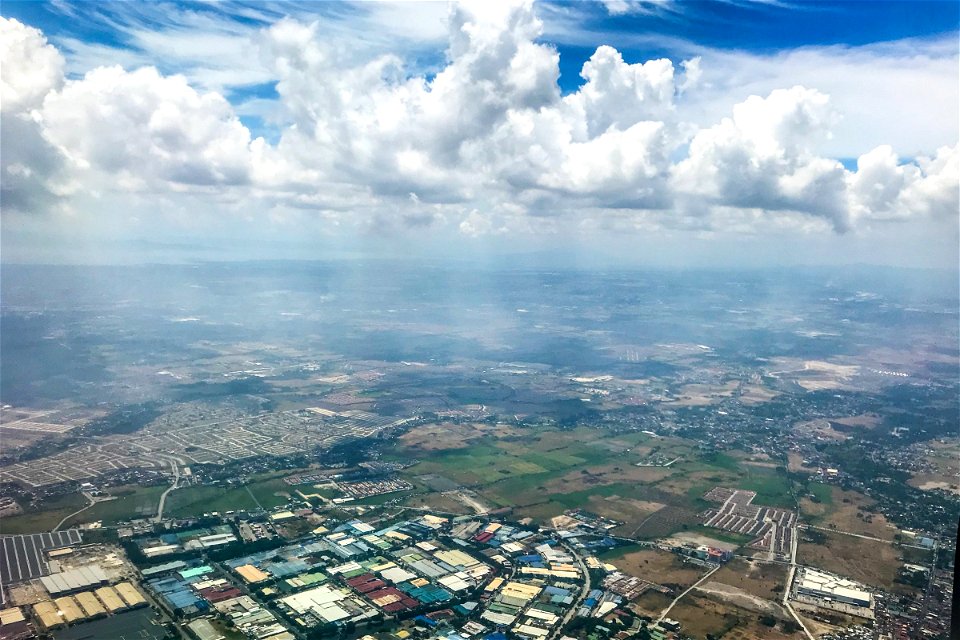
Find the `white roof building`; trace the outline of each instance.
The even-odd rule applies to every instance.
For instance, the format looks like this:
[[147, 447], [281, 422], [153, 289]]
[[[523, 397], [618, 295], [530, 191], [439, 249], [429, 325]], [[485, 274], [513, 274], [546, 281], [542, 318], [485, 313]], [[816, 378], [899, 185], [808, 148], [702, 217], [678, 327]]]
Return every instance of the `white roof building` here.
[[862, 587], [859, 583], [811, 568], [803, 568], [796, 579], [797, 592], [801, 594], [845, 603], [865, 607], [871, 607], [873, 602], [872, 595]]

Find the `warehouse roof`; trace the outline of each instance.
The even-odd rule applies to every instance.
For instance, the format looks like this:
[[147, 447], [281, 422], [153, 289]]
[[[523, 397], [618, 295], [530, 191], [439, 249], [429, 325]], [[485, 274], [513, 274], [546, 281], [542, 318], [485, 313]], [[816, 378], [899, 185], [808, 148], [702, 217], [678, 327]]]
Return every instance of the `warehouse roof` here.
[[111, 587], [107, 586], [96, 589], [95, 593], [100, 600], [110, 612], [115, 612], [127, 608], [127, 606], [120, 597], [116, 590]]
[[68, 596], [59, 598], [54, 601], [57, 608], [67, 623], [71, 623], [78, 620], [82, 620], [87, 617], [81, 610], [77, 603], [73, 598]]
[[266, 573], [250, 564], [240, 566], [235, 569], [236, 573], [240, 575], [246, 582], [251, 583], [263, 582], [271, 577]]
[[55, 628], [64, 624], [58, 611], [58, 607], [52, 602], [48, 601], [44, 601], [33, 605], [33, 609], [35, 616], [39, 619], [41, 626], [45, 629]]
[[79, 593], [74, 597], [88, 617], [106, 614], [106, 611], [103, 606], [93, 593], [89, 591]]
[[146, 600], [132, 584], [128, 582], [124, 582], [116, 585], [115, 588], [122, 599], [130, 606], [137, 606], [146, 603]]

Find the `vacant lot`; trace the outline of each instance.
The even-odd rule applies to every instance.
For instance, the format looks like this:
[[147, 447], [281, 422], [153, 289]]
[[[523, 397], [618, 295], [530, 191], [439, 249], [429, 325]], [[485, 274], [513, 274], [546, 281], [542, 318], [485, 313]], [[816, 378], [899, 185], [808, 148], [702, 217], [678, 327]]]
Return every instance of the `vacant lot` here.
[[811, 566], [835, 573], [875, 587], [890, 589], [900, 565], [899, 551], [890, 544], [831, 532], [822, 532], [825, 537], [825, 544], [818, 544], [801, 541], [798, 548], [798, 563]]
[[875, 501], [855, 491], [845, 491], [837, 487], [812, 484], [811, 488], [816, 489], [819, 495], [823, 490], [827, 492], [818, 503], [805, 496], [801, 501], [801, 518], [816, 526], [876, 537], [886, 540], [892, 540], [897, 531], [896, 527], [888, 523], [883, 514], [871, 512]]
[[755, 563], [737, 558], [731, 561], [712, 576], [710, 580], [735, 587], [759, 597], [772, 600], [779, 600], [783, 592], [787, 575], [787, 569], [784, 565], [765, 563]]
[[631, 533], [632, 537], [643, 539], [658, 539], [673, 534], [686, 531], [696, 526], [700, 522], [700, 518], [696, 511], [682, 507], [672, 506], [666, 506], [656, 512], [646, 519]]
[[[247, 485], [254, 498], [263, 508], [268, 509], [285, 504], [290, 496], [293, 495], [293, 487], [284, 482], [281, 477], [268, 478], [255, 479]], [[309, 493], [313, 491], [303, 491]]]
[[694, 638], [705, 639], [709, 635], [726, 640], [784, 640], [803, 637], [800, 632], [792, 633], [784, 633], [782, 623], [773, 628], [761, 624], [757, 613], [705, 598], [687, 596], [671, 610], [668, 616], [682, 623], [682, 632]]
[[914, 475], [908, 482], [913, 486], [925, 490], [941, 489], [955, 493], [960, 493], [960, 480], [957, 475], [960, 471], [960, 446], [954, 441], [933, 441], [929, 443], [931, 453], [924, 457], [932, 468], [930, 473], [922, 473]]
[[460, 514], [466, 514], [473, 513], [473, 510], [454, 498], [437, 492], [433, 492], [426, 494], [420, 494], [412, 496], [403, 503], [413, 507], [422, 508], [427, 508], [442, 512]]
[[728, 631], [756, 617], [756, 614], [745, 612], [732, 608], [728, 605], [722, 605], [705, 598], [697, 598], [688, 595], [671, 610], [669, 616], [681, 623], [683, 633], [694, 638], [703, 639], [710, 635], [717, 637], [721, 637]]
[[474, 440], [485, 434], [474, 425], [461, 425], [449, 423], [420, 426], [410, 430], [398, 439], [400, 444], [408, 449], [426, 452], [451, 449], [461, 449], [469, 446], [469, 441]]
[[605, 561], [613, 564], [624, 573], [638, 577], [648, 581], [675, 588], [679, 592], [695, 583], [706, 571], [700, 567], [684, 562], [672, 553], [655, 549], [643, 549], [629, 552], [619, 557], [606, 557]]
[[671, 604], [672, 598], [660, 593], [656, 591], [647, 591], [634, 602], [631, 608], [635, 610], [638, 614], [655, 618], [659, 616], [661, 611]]

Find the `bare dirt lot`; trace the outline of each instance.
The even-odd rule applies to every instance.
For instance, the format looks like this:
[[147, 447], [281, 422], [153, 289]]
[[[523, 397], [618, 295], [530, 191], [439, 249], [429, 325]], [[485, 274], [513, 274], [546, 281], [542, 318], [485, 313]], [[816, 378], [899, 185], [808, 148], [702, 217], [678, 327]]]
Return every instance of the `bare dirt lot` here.
[[705, 572], [704, 568], [681, 561], [676, 555], [669, 552], [656, 549], [642, 549], [608, 561], [623, 572], [646, 580], [675, 588], [680, 591], [695, 583]]
[[735, 587], [755, 596], [771, 600], [779, 600], [784, 588], [787, 575], [787, 570], [784, 565], [768, 563], [752, 562], [736, 558], [730, 562], [711, 576], [711, 582], [717, 582]]
[[469, 446], [469, 441], [480, 437], [485, 434], [474, 425], [459, 425], [450, 423], [424, 425], [410, 430], [399, 438], [400, 442], [406, 447], [423, 451], [436, 451], [450, 449], [459, 449]]
[[926, 491], [940, 489], [954, 493], [960, 494], [960, 479], [958, 475], [960, 471], [960, 446], [954, 441], [932, 441], [928, 444], [930, 453], [924, 456], [926, 462], [930, 464], [931, 468], [929, 472], [915, 474], [908, 482], [913, 486]]
[[460, 501], [452, 497], [438, 493], [430, 493], [425, 495], [420, 495], [412, 496], [404, 503], [412, 507], [433, 509], [442, 512], [464, 514], [472, 513], [474, 511]]
[[636, 600], [631, 607], [639, 614], [649, 616], [655, 618], [659, 616], [661, 611], [667, 607], [673, 599], [656, 591], [647, 591]]
[[801, 455], [791, 451], [788, 455], [788, 470], [792, 472], [802, 472], [811, 473], [817, 471], [816, 467], [811, 467], [803, 465], [803, 459]]
[[729, 604], [762, 615], [769, 615], [781, 620], [786, 620], [791, 617], [783, 606], [765, 598], [754, 595], [736, 587], [710, 580], [696, 588], [697, 593], [724, 604]]
[[708, 635], [736, 640], [782, 640], [802, 637], [799, 633], [789, 634], [782, 632], [782, 623], [773, 628], [760, 624], [758, 613], [716, 601], [711, 598], [687, 596], [672, 609], [669, 616], [681, 622], [681, 631], [694, 638], [705, 639]]

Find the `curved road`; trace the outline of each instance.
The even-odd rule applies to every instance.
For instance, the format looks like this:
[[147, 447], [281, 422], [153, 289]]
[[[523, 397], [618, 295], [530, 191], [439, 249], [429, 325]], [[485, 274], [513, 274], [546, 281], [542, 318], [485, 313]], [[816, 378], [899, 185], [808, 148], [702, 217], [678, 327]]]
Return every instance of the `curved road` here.
[[84, 493], [84, 497], [88, 500], [89, 504], [82, 508], [64, 517], [52, 530], [54, 532], [58, 531], [68, 520], [88, 509], [97, 503], [89, 496]]
[[179, 482], [180, 476], [179, 468], [176, 462], [170, 461], [173, 468], [174, 476], [174, 480], [170, 487], [169, 487], [161, 494], [158, 506], [157, 514], [154, 521], [158, 522], [162, 520], [165, 503], [166, 499], [170, 492], [177, 488]]

